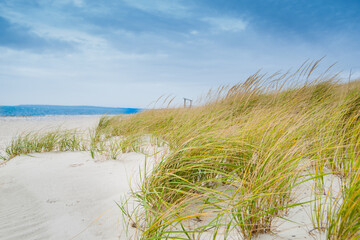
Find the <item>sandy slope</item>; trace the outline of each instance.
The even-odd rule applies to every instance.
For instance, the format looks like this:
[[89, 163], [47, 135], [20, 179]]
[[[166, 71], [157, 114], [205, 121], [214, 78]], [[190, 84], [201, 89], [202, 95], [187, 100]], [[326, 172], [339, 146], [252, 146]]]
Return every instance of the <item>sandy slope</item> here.
[[[51, 153], [34, 154], [31, 156], [19, 156], [2, 165], [0, 171], [0, 239], [126, 239], [121, 230], [121, 217], [119, 208], [115, 204], [129, 189], [129, 180], [132, 173], [137, 171], [139, 165], [144, 159], [144, 155], [135, 153], [124, 154], [121, 160], [116, 161], [110, 160], [96, 163], [87, 152], [73, 152], [59, 153], [53, 152]], [[0, 119], [0, 126], [1, 139], [3, 144], [10, 140], [12, 136], [23, 131], [45, 129], [56, 127], [61, 124], [63, 128], [86, 128], [94, 126], [100, 117], [82, 118], [16, 119]]]
[[[94, 161], [88, 152], [53, 152], [16, 157], [5, 164], [0, 164], [0, 240], [43, 239], [127, 239], [123, 226], [120, 211], [115, 202], [119, 200], [129, 192], [130, 179], [133, 186], [137, 183], [139, 166], [143, 166], [144, 154], [134, 153], [123, 154], [120, 160]], [[77, 117], [8, 118], [0, 118], [0, 142], [3, 146], [17, 134], [26, 131], [43, 131], [56, 128], [70, 129], [74, 128], [85, 129], [96, 126], [100, 116]], [[311, 203], [292, 208], [285, 217], [292, 221], [286, 221], [280, 218], [274, 222], [273, 233], [260, 235], [255, 238], [260, 240], [277, 239], [325, 239], [325, 233], [321, 234], [313, 228], [311, 221]], [[299, 186], [294, 193], [294, 202], [305, 202], [311, 200], [312, 181]], [[202, 234], [201, 240], [210, 239], [211, 233]], [[238, 234], [234, 234], [228, 239], [242, 239]], [[333, 176], [329, 176], [327, 182], [331, 182]], [[222, 235], [216, 239], [223, 239]]]

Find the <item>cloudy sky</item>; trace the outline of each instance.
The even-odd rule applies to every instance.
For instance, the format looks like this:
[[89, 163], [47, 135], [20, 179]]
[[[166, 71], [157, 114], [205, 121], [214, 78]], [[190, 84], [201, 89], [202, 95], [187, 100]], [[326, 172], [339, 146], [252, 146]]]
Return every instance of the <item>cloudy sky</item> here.
[[321, 64], [325, 67], [337, 62], [335, 71], [343, 71], [346, 76], [351, 68], [354, 76], [360, 76], [360, 0], [201, 0], [15, 0], [0, 0], [0, 105], [37, 104], [112, 106], [125, 107], [147, 107], [161, 95], [177, 96], [180, 102], [183, 96], [194, 99], [204, 94], [211, 88], [240, 82], [261, 68], [263, 72], [272, 72], [299, 67], [306, 59], [315, 60], [327, 56]]

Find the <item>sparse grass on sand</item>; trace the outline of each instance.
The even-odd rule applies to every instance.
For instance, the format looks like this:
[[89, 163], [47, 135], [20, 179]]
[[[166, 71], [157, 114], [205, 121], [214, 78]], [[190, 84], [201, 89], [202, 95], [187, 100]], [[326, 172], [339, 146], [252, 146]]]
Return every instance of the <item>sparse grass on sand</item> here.
[[32, 132], [19, 135], [13, 139], [9, 145], [5, 149], [5, 156], [0, 157], [5, 160], [9, 160], [19, 155], [24, 154], [37, 153], [55, 151], [77, 151], [86, 150], [87, 148], [86, 144], [84, 144], [84, 140], [82, 134], [81, 134], [75, 130], [55, 130], [44, 133]]
[[[226, 239], [235, 233], [248, 240], [259, 234], [272, 232], [275, 219], [285, 217], [289, 209], [304, 203], [293, 200], [294, 189], [305, 182], [313, 182], [313, 226], [329, 239], [360, 239], [360, 144], [360, 81], [354, 81], [343, 85], [338, 75], [328, 73], [316, 74], [318, 62], [304, 64], [294, 73], [267, 75], [255, 74], [245, 81], [230, 88], [223, 87], [214, 92], [209, 92], [206, 102], [201, 106], [190, 108], [172, 108], [145, 111], [126, 118], [102, 118], [97, 128], [91, 132], [88, 147], [92, 156], [105, 153], [115, 160], [119, 154], [130, 151], [141, 151], [142, 139], [149, 135], [153, 144], [167, 146], [168, 152], [155, 165], [146, 168], [141, 175], [141, 187], [133, 190], [131, 199], [135, 199], [135, 204], [130, 208], [126, 201], [118, 205], [129, 222], [128, 227], [134, 227], [138, 234], [132, 238], [143, 239], [202, 239]], [[335, 176], [341, 180], [340, 194], [336, 194], [324, 182], [327, 175]], [[10, 157], [18, 154], [17, 146], [27, 145], [26, 137], [15, 141], [8, 151]], [[58, 141], [55, 148], [60, 149]]]

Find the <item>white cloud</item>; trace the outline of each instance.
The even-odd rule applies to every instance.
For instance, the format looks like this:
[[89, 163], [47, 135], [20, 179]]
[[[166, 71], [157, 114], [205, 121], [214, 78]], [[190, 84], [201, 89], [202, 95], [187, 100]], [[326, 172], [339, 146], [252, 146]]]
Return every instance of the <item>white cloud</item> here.
[[126, 4], [132, 7], [148, 12], [158, 12], [166, 14], [169, 14], [173, 16], [183, 16], [187, 15], [188, 7], [186, 7], [179, 2], [181, 1], [175, 0], [151, 0], [153, 1], [145, 0], [123, 0]]
[[[23, 14], [19, 12], [13, 11], [9, 9], [6, 9], [2, 11], [0, 9], [0, 14], [4, 17], [9, 21], [28, 28], [30, 32], [42, 38], [51, 40], [53, 39], [77, 44], [81, 48], [86, 49], [88, 48], [93, 49], [97, 49], [106, 48], [108, 45], [107, 41], [101, 37], [89, 34], [75, 27], [71, 27], [67, 25], [59, 26], [54, 25], [50, 22], [42, 21], [47, 15], [35, 17], [28, 14]], [[81, 0], [74, 0], [74, 4], [76, 2], [80, 3]]]
[[73, 4], [78, 7], [83, 7], [85, 4], [83, 0], [73, 0]]
[[211, 25], [217, 30], [235, 32], [244, 31], [246, 28], [248, 24], [247, 22], [241, 19], [236, 18], [224, 17], [208, 17], [201, 19], [205, 22], [206, 22]]
[[63, 41], [76, 43], [82, 48], [102, 48], [107, 47], [107, 41], [101, 37], [95, 36], [79, 30], [75, 30], [67, 28], [54, 27], [46, 25], [40, 23], [32, 25], [32, 32], [41, 37], [51, 39], [55, 39]]

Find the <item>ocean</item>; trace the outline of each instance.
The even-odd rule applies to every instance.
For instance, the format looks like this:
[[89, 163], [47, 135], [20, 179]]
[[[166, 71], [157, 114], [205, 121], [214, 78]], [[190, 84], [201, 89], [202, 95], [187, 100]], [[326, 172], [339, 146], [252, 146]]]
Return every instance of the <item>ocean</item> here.
[[48, 105], [19, 105], [15, 106], [0, 106], [0, 116], [37, 116], [60, 115], [102, 115], [106, 114], [110, 115], [123, 114], [133, 114], [142, 111], [142, 109], [136, 108], [120, 108], [106, 107], [84, 106], [70, 106]]

